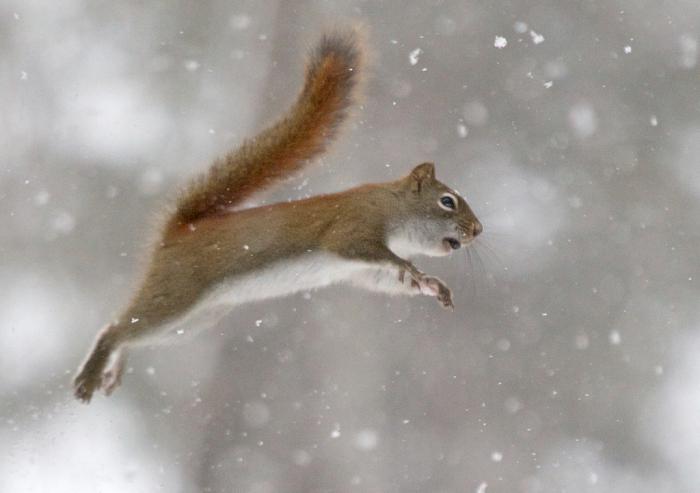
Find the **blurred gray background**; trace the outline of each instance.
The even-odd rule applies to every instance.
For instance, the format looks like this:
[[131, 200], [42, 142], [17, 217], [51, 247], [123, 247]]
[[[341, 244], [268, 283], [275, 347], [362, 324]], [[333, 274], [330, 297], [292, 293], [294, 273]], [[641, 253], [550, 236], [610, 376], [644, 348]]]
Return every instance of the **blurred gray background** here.
[[[696, 0], [376, 1], [0, 1], [0, 492], [33, 492], [553, 492], [680, 493], [700, 491], [700, 341], [699, 324], [700, 101], [699, 56], [700, 4]], [[182, 182], [286, 109], [300, 87], [305, 54], [325, 28], [357, 19], [367, 23], [374, 60], [363, 105], [333, 150], [303, 176], [257, 202], [295, 198], [398, 177], [423, 160], [436, 161], [439, 178], [464, 193], [486, 228], [469, 257], [463, 251], [447, 259], [417, 259], [418, 266], [443, 278], [454, 290], [456, 312], [443, 311], [431, 298], [390, 298], [342, 286], [239, 308], [214, 329], [184, 345], [153, 348], [132, 353], [124, 385], [109, 400], [100, 395], [86, 408], [71, 398], [70, 379], [97, 331], [127, 300], [161, 205]]]

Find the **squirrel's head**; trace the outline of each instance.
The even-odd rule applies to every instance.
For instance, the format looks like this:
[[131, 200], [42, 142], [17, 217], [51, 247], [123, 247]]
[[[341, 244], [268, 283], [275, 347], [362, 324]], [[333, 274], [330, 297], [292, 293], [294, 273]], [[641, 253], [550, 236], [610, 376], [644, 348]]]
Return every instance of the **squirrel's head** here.
[[481, 233], [483, 227], [465, 200], [458, 193], [435, 178], [435, 167], [433, 163], [424, 163], [415, 167], [408, 176], [401, 181], [406, 212], [403, 223], [399, 226], [394, 238], [394, 247], [403, 250], [405, 254], [421, 254], [433, 256], [442, 256], [469, 244]]

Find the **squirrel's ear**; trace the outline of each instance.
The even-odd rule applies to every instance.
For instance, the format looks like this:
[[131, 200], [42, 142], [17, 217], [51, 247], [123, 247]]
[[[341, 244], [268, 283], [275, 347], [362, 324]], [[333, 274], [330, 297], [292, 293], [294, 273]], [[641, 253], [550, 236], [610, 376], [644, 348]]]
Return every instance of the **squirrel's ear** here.
[[411, 189], [416, 192], [420, 192], [423, 184], [435, 180], [435, 168], [433, 163], [427, 162], [414, 167], [409, 177], [411, 184]]

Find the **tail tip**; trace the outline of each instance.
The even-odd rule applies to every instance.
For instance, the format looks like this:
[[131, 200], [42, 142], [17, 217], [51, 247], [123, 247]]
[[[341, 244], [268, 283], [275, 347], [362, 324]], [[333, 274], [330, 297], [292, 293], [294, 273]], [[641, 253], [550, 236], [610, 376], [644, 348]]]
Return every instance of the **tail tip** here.
[[363, 30], [358, 26], [330, 30], [323, 34], [315, 53], [315, 58], [320, 60], [330, 56], [335, 56], [341, 59], [348, 67], [353, 69], [358, 68], [362, 61], [363, 50], [362, 48], [364, 35]]

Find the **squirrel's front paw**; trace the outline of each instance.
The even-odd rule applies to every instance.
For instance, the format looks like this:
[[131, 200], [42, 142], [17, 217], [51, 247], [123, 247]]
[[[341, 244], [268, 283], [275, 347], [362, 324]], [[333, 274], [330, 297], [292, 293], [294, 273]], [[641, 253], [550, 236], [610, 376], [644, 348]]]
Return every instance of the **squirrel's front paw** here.
[[425, 276], [420, 279], [419, 284], [422, 293], [431, 296], [435, 296], [440, 303], [446, 308], [454, 308], [452, 300], [451, 291], [441, 280], [435, 277]]

